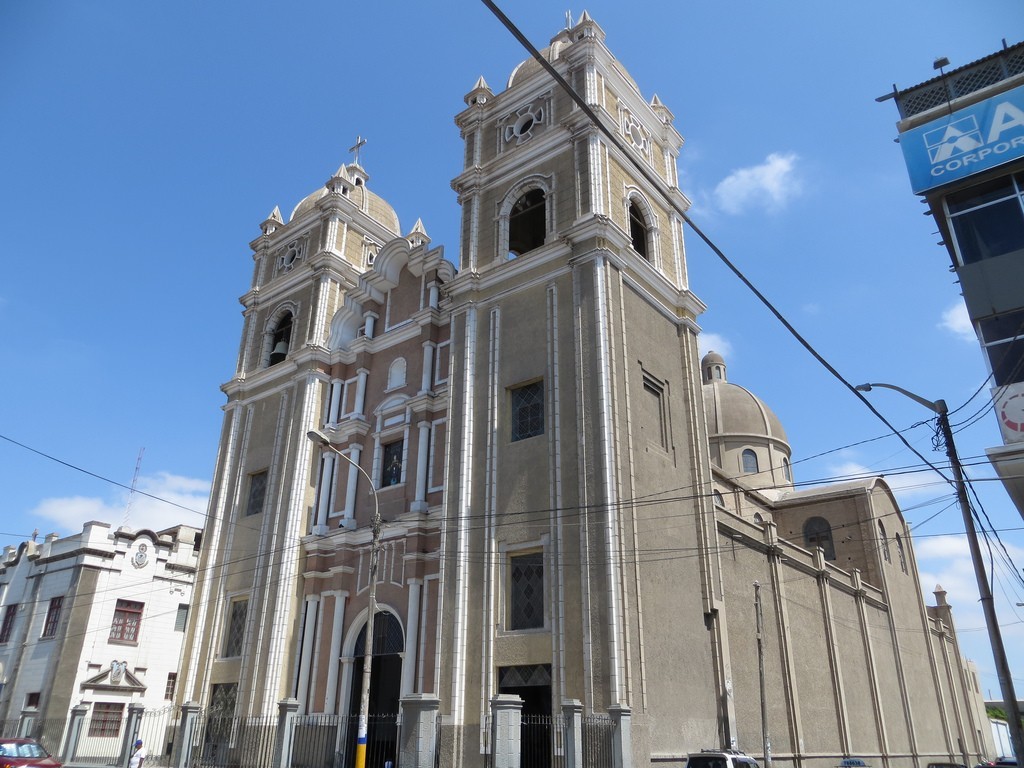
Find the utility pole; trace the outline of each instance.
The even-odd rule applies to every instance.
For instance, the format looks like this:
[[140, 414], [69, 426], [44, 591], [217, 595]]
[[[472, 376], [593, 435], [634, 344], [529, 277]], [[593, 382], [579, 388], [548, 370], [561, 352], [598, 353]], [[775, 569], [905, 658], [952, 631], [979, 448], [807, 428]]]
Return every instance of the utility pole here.
[[981, 603], [985, 619], [1008, 722], [1011, 745], [1019, 767], [1024, 760], [1024, 736], [1022, 732], [1020, 707], [1015, 693], [999, 625], [969, 502], [961, 464], [956, 449], [948, 417], [948, 408], [944, 400], [931, 401], [897, 386], [881, 383], [856, 385], [856, 390], [867, 392], [876, 386], [897, 391], [934, 412], [937, 418], [954, 478], [957, 498], [961, 511], [974, 569]]
[[764, 635], [762, 606], [760, 592], [760, 583], [756, 580], [753, 584], [754, 588], [754, 595], [756, 619], [756, 632], [759, 678], [762, 740], [763, 744], [763, 750], [764, 768], [772, 768], [771, 747], [767, 721], [767, 708], [763, 641]]

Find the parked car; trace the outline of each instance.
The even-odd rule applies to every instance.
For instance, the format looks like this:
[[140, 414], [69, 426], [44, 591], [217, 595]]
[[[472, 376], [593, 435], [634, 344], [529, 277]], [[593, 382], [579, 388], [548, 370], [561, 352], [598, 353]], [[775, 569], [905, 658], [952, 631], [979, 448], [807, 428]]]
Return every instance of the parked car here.
[[862, 758], [843, 758], [838, 765], [837, 768], [871, 768]]
[[1018, 764], [1014, 756], [1000, 756], [991, 764], [994, 766], [1006, 766], [1011, 768], [1015, 768]]
[[968, 768], [964, 764], [947, 762], [935, 762], [931, 763], [928, 763], [927, 768]]
[[24, 738], [11, 738], [7, 739], [0, 739], [0, 768], [61, 768], [62, 764], [54, 758], [34, 739]]
[[741, 751], [731, 750], [719, 750], [705, 749], [700, 752], [688, 754], [686, 768], [759, 768], [758, 762]]

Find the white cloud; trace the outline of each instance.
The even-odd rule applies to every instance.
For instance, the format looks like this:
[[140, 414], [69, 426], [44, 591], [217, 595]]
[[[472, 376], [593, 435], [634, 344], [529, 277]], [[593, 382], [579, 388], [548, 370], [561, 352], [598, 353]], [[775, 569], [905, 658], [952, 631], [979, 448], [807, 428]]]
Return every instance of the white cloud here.
[[699, 354], [702, 358], [710, 351], [714, 351], [721, 355], [728, 364], [728, 359], [731, 355], [733, 350], [731, 343], [723, 336], [714, 333], [702, 332], [698, 337], [698, 346]]
[[136, 484], [140, 493], [135, 494], [129, 507], [129, 491], [119, 488], [107, 498], [78, 496], [42, 499], [31, 513], [56, 524], [58, 534], [67, 535], [80, 531], [83, 524], [93, 520], [108, 523], [115, 528], [125, 525], [137, 530], [143, 528], [159, 530], [182, 524], [203, 527], [210, 488], [209, 481], [160, 472], [155, 475], [141, 476]]
[[714, 198], [721, 209], [730, 214], [739, 214], [750, 208], [760, 207], [769, 212], [779, 211], [801, 191], [801, 184], [796, 172], [797, 155], [793, 153], [771, 153], [762, 164], [736, 170], [720, 182], [714, 190]]
[[958, 301], [942, 313], [938, 327], [949, 331], [955, 336], [965, 341], [976, 342], [977, 338], [965, 305], [962, 301]]

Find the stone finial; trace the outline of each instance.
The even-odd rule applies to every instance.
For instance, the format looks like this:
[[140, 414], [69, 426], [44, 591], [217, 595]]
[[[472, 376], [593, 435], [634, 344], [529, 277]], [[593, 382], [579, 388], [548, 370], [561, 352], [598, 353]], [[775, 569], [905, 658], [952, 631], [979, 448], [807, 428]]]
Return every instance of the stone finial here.
[[493, 92], [482, 76], [480, 76], [470, 91], [466, 95], [464, 99], [467, 105], [472, 106], [485, 104], [493, 96]]
[[674, 115], [663, 103], [657, 94], [655, 94], [650, 103], [651, 108], [662, 121], [667, 124], [671, 124], [674, 120]]
[[278, 206], [275, 206], [274, 208], [267, 218], [261, 225], [261, 229], [264, 235], [269, 235], [276, 231], [281, 226], [284, 224], [281, 213]]
[[421, 218], [418, 218], [409, 234], [406, 237], [413, 246], [418, 246], [425, 243], [429, 243], [430, 239], [426, 232], [423, 224]]

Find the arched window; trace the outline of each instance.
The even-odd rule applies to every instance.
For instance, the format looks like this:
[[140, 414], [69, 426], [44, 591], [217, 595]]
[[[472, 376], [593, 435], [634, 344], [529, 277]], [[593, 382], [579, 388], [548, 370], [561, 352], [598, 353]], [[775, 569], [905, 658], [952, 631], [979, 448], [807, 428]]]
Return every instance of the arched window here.
[[[404, 651], [404, 632], [398, 619], [388, 611], [376, 611], [374, 618], [374, 639], [372, 651], [373, 656], [381, 656], [399, 654]], [[366, 625], [364, 625], [357, 638], [353, 652], [354, 658], [362, 658], [365, 654]]]
[[792, 482], [792, 477], [791, 466], [787, 457], [783, 457], [782, 462], [784, 477], [787, 482]]
[[895, 536], [896, 545], [900, 566], [903, 573], [907, 573], [908, 572], [905, 552], [903, 542], [898, 532]]
[[879, 534], [881, 542], [883, 555], [885, 562], [891, 563], [891, 556], [888, 539], [886, 533], [883, 523], [879, 519], [878, 524]]
[[803, 530], [805, 545], [812, 550], [818, 547], [823, 549], [825, 559], [832, 561], [836, 560], [831, 527], [828, 521], [821, 517], [811, 517], [804, 523]]
[[760, 512], [754, 514], [754, 522], [758, 524], [762, 524], [764, 523], [764, 519]]
[[646, 259], [650, 259], [648, 244], [648, 227], [642, 211], [640, 207], [635, 200], [631, 200], [629, 206], [628, 212], [629, 220], [629, 228], [632, 246], [634, 250]]
[[542, 189], [535, 188], [528, 191], [517, 199], [510, 210], [508, 224], [508, 258], [514, 258], [524, 254], [544, 244], [546, 235], [546, 203], [545, 194]]
[[745, 449], [742, 453], [742, 471], [748, 474], [757, 473], [759, 469], [758, 459], [756, 453], [751, 449]]
[[714, 505], [721, 508], [725, 508], [725, 504], [723, 495], [719, 491], [715, 490], [713, 492], [713, 499]]
[[276, 324], [270, 332], [270, 351], [267, 366], [273, 366], [285, 360], [290, 347], [290, 339], [292, 331], [293, 319], [291, 312], [285, 312], [278, 320]]

